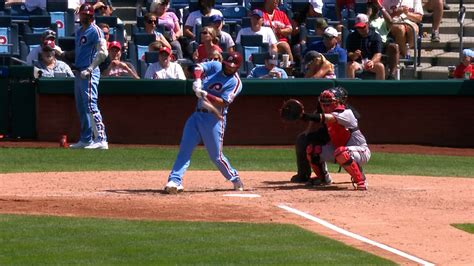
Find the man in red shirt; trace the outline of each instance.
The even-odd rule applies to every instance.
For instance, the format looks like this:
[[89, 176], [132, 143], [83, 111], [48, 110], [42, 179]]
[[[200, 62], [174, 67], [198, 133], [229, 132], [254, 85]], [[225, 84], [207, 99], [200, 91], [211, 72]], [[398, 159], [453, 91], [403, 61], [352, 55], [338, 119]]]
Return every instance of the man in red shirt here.
[[474, 68], [472, 64], [471, 63], [474, 56], [474, 51], [470, 49], [464, 49], [463, 52], [463, 56], [461, 62], [456, 68], [454, 74], [454, 78], [469, 79], [473, 80], [474, 78]]
[[288, 40], [288, 36], [290, 36], [292, 32], [292, 27], [289, 19], [285, 13], [277, 8], [278, 6], [279, 0], [265, 0], [263, 11], [264, 26], [270, 27], [274, 32], [278, 41], [277, 46], [278, 52], [284, 54], [288, 54], [290, 62], [294, 61], [290, 46]]

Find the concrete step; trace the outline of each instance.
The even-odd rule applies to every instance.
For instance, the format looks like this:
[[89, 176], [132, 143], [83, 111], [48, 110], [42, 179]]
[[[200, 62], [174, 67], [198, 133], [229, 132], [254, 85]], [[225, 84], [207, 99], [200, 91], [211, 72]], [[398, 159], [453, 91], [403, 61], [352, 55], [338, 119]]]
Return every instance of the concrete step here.
[[[460, 42], [459, 38], [457, 34], [444, 34], [440, 35], [441, 41], [440, 43], [432, 43], [430, 40], [430, 34], [427, 35], [427, 36], [422, 39], [422, 49], [432, 50], [437, 49], [439, 49], [447, 51], [456, 51], [458, 50], [460, 46]], [[474, 47], [474, 37], [463, 37], [463, 47], [468, 48]]]
[[[459, 30], [460, 30], [460, 26], [456, 19], [444, 19], [444, 17], [440, 26], [440, 33], [443, 34], [458, 34]], [[463, 27], [464, 33], [463, 31], [464, 36], [474, 36], [474, 21], [471, 20], [473, 19], [465, 19], [464, 28]], [[431, 33], [432, 31], [432, 24], [430, 23], [423, 23], [423, 27], [422, 31], [427, 33]]]
[[[447, 0], [445, 1], [449, 4], [455, 4], [459, 5], [459, 2], [461, 1], [457, 0]], [[463, 0], [463, 3], [466, 4], [474, 4], [474, 0]]]
[[422, 50], [421, 61], [423, 63], [431, 64], [433, 66], [444, 66], [457, 65], [459, 62], [459, 52], [448, 52], [441, 50], [436, 49], [438, 50]]
[[417, 69], [417, 78], [420, 79], [443, 79], [443, 80], [448, 78], [448, 70], [447, 66], [432, 66], [429, 64], [424, 63], [422, 64]]
[[[444, 10], [443, 15], [443, 19], [448, 18], [457, 18], [459, 9], [459, 3], [455, 3], [457, 4], [448, 4], [448, 5], [450, 8], [450, 10]], [[464, 7], [466, 8], [466, 18], [472, 18], [472, 14], [474, 11], [474, 3], [464, 3]], [[425, 10], [425, 15], [430, 14]]]

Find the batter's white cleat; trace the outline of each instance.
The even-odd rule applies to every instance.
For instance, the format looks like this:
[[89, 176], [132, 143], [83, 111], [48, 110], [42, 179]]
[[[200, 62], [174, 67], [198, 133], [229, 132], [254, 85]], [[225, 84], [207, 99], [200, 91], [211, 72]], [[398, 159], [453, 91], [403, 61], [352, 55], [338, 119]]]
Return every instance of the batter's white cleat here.
[[69, 147], [72, 149], [83, 149], [93, 144], [91, 144], [91, 143], [79, 141], [80, 142], [74, 143], [76, 144], [71, 144]]
[[233, 181], [234, 189], [236, 191], [242, 191], [244, 190], [244, 186], [241, 180], [239, 179], [241, 178], [238, 178]]
[[107, 150], [108, 148], [108, 143], [105, 141], [101, 141], [99, 142], [95, 142], [83, 148], [86, 149], [98, 149]]
[[173, 181], [169, 181], [164, 188], [164, 191], [168, 194], [177, 194], [184, 191], [184, 187], [180, 184], [179, 185]]

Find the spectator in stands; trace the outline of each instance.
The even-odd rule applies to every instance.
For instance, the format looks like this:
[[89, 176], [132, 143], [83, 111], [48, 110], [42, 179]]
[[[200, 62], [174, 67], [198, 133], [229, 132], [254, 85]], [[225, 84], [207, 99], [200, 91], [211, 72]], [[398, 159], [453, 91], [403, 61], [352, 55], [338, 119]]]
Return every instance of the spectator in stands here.
[[210, 26], [209, 26], [202, 28], [200, 39], [201, 43], [196, 50], [193, 55], [193, 59], [195, 63], [199, 63], [209, 61], [212, 57], [213, 52], [218, 51], [216, 52], [222, 53], [222, 49], [218, 46], [218, 40], [216, 32], [214, 28]]
[[[429, 1], [425, 3], [425, 7], [429, 13], [432, 13], [432, 27], [431, 42], [440, 42], [439, 29], [443, 15], [444, 11], [444, 5], [445, 7], [443, 0], [427, 0]], [[446, 5], [448, 8], [450, 7]]]
[[41, 47], [40, 60], [34, 63], [35, 73], [39, 73], [38, 77], [46, 77], [50, 78], [59, 77], [75, 77], [70, 67], [65, 63], [61, 61], [56, 59], [56, 54], [55, 45], [54, 41], [50, 40], [45, 40]]
[[270, 52], [277, 53], [278, 51], [276, 44], [277, 44], [277, 40], [273, 31], [273, 30], [268, 27], [263, 27], [263, 11], [256, 9], [251, 12], [251, 27], [242, 28], [238, 33], [236, 39], [236, 43], [240, 43], [242, 35], [263, 35], [263, 43], [269, 43]]
[[175, 62], [171, 62], [172, 57], [172, 53], [170, 48], [166, 47], [162, 47], [159, 52], [159, 61], [148, 66], [145, 76], [145, 79], [178, 79], [185, 80], [186, 78], [182, 68], [179, 64]]
[[160, 51], [161, 48], [165, 46], [160, 41], [156, 41], [151, 43], [148, 46], [148, 51], [158, 51], [156, 52]]
[[103, 32], [104, 33], [104, 37], [107, 42], [107, 44], [109, 43], [110, 35], [110, 28], [108, 24], [104, 23], [99, 23], [98, 26]]
[[282, 69], [278, 67], [277, 66], [277, 55], [275, 54], [268, 53], [265, 58], [265, 64], [262, 66], [257, 66], [253, 68], [247, 78], [273, 79], [287, 79], [288, 77], [287, 73]]
[[156, 37], [156, 41], [160, 42], [165, 46], [171, 49], [171, 46], [162, 33], [158, 32], [156, 29], [157, 21], [158, 21], [156, 16], [152, 13], [148, 13], [144, 15], [145, 27], [145, 32], [150, 34], [154, 34]]
[[209, 17], [213, 15], [219, 15], [223, 18], [222, 12], [214, 8], [215, 0], [198, 0], [198, 10], [191, 12], [188, 17], [185, 23], [184, 28], [184, 36], [192, 40], [196, 39], [195, 33], [196, 35], [196, 30], [195, 28], [197, 24], [202, 24], [202, 17]]
[[337, 20], [341, 22], [343, 21], [343, 18], [347, 18], [347, 16], [345, 13], [343, 16], [342, 12], [345, 10], [349, 11], [350, 10], [355, 11], [355, 7], [356, 1], [354, 0], [336, 0], [335, 11]]
[[474, 57], [474, 51], [470, 49], [464, 49], [460, 64], [456, 67], [454, 74], [454, 78], [457, 78], [474, 80], [474, 67], [472, 63], [472, 61]]
[[107, 68], [101, 74], [106, 77], [131, 77], [135, 79], [140, 79], [135, 69], [132, 64], [126, 62], [122, 62], [121, 59], [122, 54], [121, 50], [122, 48], [120, 42], [114, 41], [109, 43], [108, 47], [109, 55], [108, 53], [109, 64]]
[[[413, 36], [417, 36], [419, 29], [417, 23], [421, 22], [423, 14], [423, 8], [422, 10], [421, 0], [383, 0], [383, 8], [385, 8], [392, 17], [393, 23], [390, 29], [390, 34], [394, 37], [395, 41], [398, 45], [400, 51], [400, 55], [404, 59], [407, 53], [407, 42], [410, 48], [414, 48], [414, 41], [416, 41]], [[397, 24], [395, 23], [405, 23], [411, 25], [415, 31], [415, 34], [410, 26]]]
[[[98, 16], [113, 16], [113, 13], [114, 9], [112, 5], [111, 1], [97, 1], [97, 3], [93, 6], [97, 9], [95, 9], [98, 14]], [[122, 25], [124, 24], [122, 20], [118, 17], [117, 18], [117, 24]], [[124, 37], [124, 40], [127, 40], [127, 34], [125, 28], [123, 33]], [[127, 46], [127, 42], [124, 43], [125, 49]]]
[[310, 17], [323, 17], [322, 10], [324, 5], [322, 0], [309, 0], [309, 3], [310, 5], [308, 9], [307, 16]]
[[397, 45], [389, 34], [389, 30], [392, 24], [392, 19], [390, 15], [385, 8], [383, 8], [380, 2], [376, 0], [369, 0], [367, 4], [367, 15], [370, 21], [369, 26], [373, 28], [380, 36], [383, 44], [383, 54], [386, 54], [388, 59], [388, 79], [396, 79], [396, 73], [399, 61], [399, 49]]
[[209, 60], [214, 61], [222, 62], [223, 60], [223, 58], [222, 53], [221, 53], [216, 50], [214, 51], [213, 52], [211, 56], [211, 59]]
[[[222, 31], [223, 23], [223, 17], [219, 15], [214, 15], [210, 17], [210, 18], [212, 25], [212, 26], [215, 30], [217, 35], [217, 37], [219, 40], [218, 44], [221, 46], [222, 49], [228, 51], [226, 52], [230, 52], [234, 51], [234, 49], [235, 43], [230, 34], [224, 31]], [[223, 48], [222, 46], [226, 45]]]
[[305, 54], [309, 51], [316, 51], [323, 54], [334, 54], [332, 53], [338, 54], [339, 59], [339, 63], [343, 64], [347, 63], [347, 51], [339, 46], [337, 39], [340, 34], [335, 28], [331, 27], [327, 27], [324, 31], [323, 36], [323, 41], [316, 41], [307, 45], [307, 50], [303, 53]]
[[293, 56], [289, 42], [288, 38], [291, 34], [293, 29], [289, 19], [286, 14], [282, 11], [278, 9], [279, 0], [265, 0], [264, 4], [263, 13], [263, 25], [271, 28], [274, 32], [278, 41], [277, 46], [278, 52], [284, 54], [288, 54], [290, 62], [293, 62]]
[[[56, 38], [56, 32], [52, 30], [48, 29], [42, 33], [41, 40], [41, 45], [38, 46], [32, 49], [29, 53], [26, 59], [27, 64], [29, 65], [33, 65], [33, 61], [35, 60], [39, 60], [39, 54], [40, 54], [43, 47], [43, 44], [48, 40], [55, 42]], [[59, 46], [55, 45], [54, 48], [57, 57], [58, 56], [59, 57], [63, 55], [63, 51], [62, 50]]]
[[158, 19], [158, 24], [164, 26], [165, 30], [164, 35], [167, 40], [171, 45], [172, 49], [176, 51], [176, 55], [178, 59], [182, 59], [183, 55], [182, 48], [178, 38], [182, 36], [182, 33], [178, 18], [174, 12], [168, 12], [169, 4], [169, 0], [158, 0], [151, 3], [150, 10], [151, 13], [155, 14]]
[[363, 14], [358, 14], [356, 18], [355, 31], [349, 34], [346, 45], [348, 53], [347, 78], [355, 78], [356, 74], [361, 74], [365, 71], [375, 73], [377, 80], [385, 80], [385, 70], [384, 66], [381, 62], [382, 54], [382, 43], [380, 35], [373, 30], [369, 28], [369, 23], [367, 15]]
[[315, 51], [310, 51], [304, 56], [305, 74], [304, 78], [331, 79], [336, 79], [336, 74], [334, 69], [334, 65], [330, 62], [321, 54]]

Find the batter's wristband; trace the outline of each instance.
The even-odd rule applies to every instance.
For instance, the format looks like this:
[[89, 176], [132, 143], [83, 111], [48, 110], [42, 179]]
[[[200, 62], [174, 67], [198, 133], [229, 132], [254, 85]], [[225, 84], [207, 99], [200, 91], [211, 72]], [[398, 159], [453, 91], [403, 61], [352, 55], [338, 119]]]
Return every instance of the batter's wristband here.
[[200, 67], [196, 67], [193, 72], [193, 77], [196, 79], [200, 79], [202, 75], [203, 71]]

